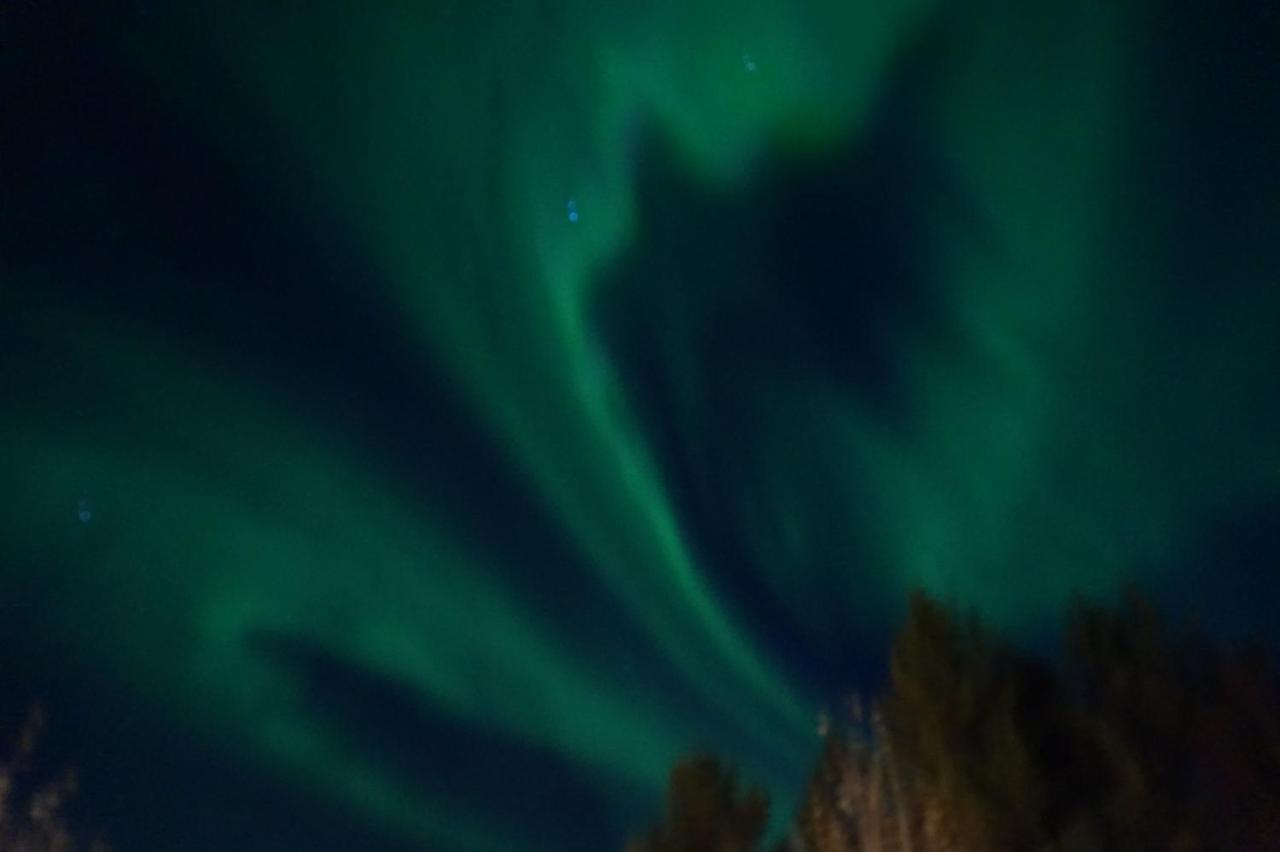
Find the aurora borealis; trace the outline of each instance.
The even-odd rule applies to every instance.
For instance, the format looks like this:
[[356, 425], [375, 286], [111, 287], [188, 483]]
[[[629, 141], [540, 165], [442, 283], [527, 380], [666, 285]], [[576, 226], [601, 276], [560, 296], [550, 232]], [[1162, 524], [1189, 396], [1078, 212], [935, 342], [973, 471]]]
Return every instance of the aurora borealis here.
[[0, 464], [5, 661], [12, 682], [61, 702], [86, 784], [110, 787], [90, 804], [123, 849], [596, 850], [615, 847], [654, 810], [669, 762], [694, 745], [724, 750], [764, 784], [792, 788], [810, 766], [818, 710], [868, 678], [913, 586], [969, 604], [1012, 633], [1036, 642], [1074, 591], [1107, 596], [1130, 578], [1224, 631], [1270, 630], [1280, 513], [1280, 12], [1265, 2], [651, 2], [255, 2], [69, 3], [0, 6]]

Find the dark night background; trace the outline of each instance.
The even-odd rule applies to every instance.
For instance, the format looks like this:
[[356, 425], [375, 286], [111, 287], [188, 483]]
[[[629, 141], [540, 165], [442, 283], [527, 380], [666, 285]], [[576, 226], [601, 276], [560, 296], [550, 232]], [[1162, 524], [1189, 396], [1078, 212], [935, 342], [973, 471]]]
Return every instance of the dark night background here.
[[1167, 608], [1229, 639], [1257, 633], [1275, 646], [1280, 511], [1280, 7], [1264, 2], [653, 2], [408, 2], [12, 3], [0, 5], [0, 545], [5, 731], [35, 695], [49, 708], [48, 762], [80, 767], [84, 816], [122, 849], [607, 850], [655, 813], [668, 764], [692, 746], [720, 749], [788, 802], [816, 752], [815, 718], [847, 690], [879, 684], [885, 645], [916, 586], [977, 611], [1021, 643], [1046, 648], [1073, 593], [1107, 598], [1132, 579]]

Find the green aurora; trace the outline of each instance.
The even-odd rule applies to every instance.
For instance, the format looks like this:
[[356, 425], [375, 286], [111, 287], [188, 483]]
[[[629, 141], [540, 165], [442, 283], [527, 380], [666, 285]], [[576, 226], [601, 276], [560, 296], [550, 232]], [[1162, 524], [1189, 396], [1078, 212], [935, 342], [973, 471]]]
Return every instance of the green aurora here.
[[[0, 131], [3, 551], [10, 665], [56, 693], [45, 666], [85, 672], [137, 724], [174, 732], [320, 812], [338, 811], [352, 836], [375, 824], [388, 849], [528, 850], [613, 847], [651, 811], [672, 759], [702, 743], [738, 757], [748, 775], [790, 789], [810, 766], [818, 710], [859, 677], [916, 585], [968, 604], [1034, 642], [1074, 591], [1106, 596], [1133, 577], [1228, 627], [1266, 626], [1265, 607], [1234, 614], [1187, 562], [1224, 528], [1280, 526], [1280, 134], [1279, 15], [1262, 4], [916, 2], [354, 3], [259, 0], [175, 12], [150, 3], [0, 11], [4, 126]], [[228, 821], [223, 838], [152, 815], [118, 831], [120, 848], [280, 848], [308, 830]], [[88, 760], [86, 786], [126, 749], [123, 742]], [[123, 794], [103, 814], [147, 809]], [[1265, 572], [1248, 581], [1262, 598], [1273, 591]], [[84, 730], [113, 732], [107, 712]]]

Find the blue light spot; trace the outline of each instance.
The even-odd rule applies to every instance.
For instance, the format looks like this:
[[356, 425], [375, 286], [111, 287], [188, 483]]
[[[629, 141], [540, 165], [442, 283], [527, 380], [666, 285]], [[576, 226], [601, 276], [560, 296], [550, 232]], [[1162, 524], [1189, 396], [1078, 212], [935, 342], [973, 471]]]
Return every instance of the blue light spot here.
[[577, 201], [570, 199], [567, 203], [566, 208], [568, 221], [571, 223], [577, 223], [579, 220], [579, 213], [577, 207]]
[[81, 497], [77, 503], [77, 517], [80, 523], [85, 524], [91, 521], [93, 516], [92, 505], [87, 497]]
[[748, 73], [754, 73], [757, 69], [757, 65], [751, 54], [743, 54], [742, 61], [744, 70]]

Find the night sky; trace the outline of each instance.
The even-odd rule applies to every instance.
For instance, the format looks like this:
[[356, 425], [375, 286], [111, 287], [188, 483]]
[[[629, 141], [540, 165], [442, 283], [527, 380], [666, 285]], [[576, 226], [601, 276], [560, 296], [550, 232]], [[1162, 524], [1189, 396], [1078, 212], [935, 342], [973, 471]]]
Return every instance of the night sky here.
[[1280, 6], [1258, 2], [715, 0], [520, 0], [116, 2], [9, 0], [0, 4], [0, 656], [9, 704], [44, 697], [55, 757], [81, 767], [84, 811], [123, 850], [594, 851], [616, 849], [656, 813], [669, 763], [694, 746], [717, 750], [774, 791], [784, 820], [819, 747], [814, 721], [849, 688], [875, 688], [888, 640], [916, 586], [968, 607], [1033, 647], [1048, 643], [1073, 592], [1107, 598], [1128, 580], [1223, 635], [1280, 637]]

